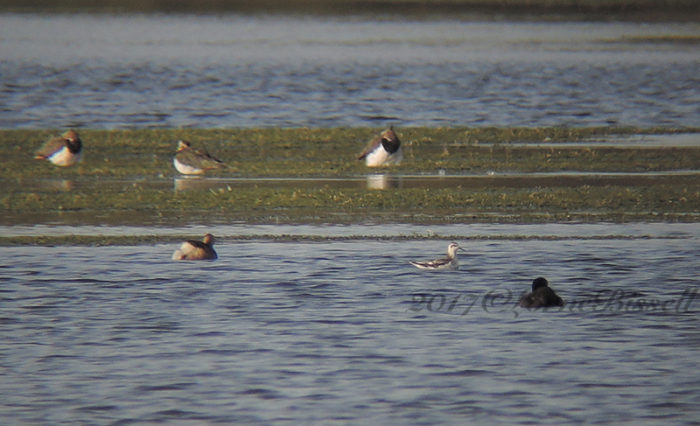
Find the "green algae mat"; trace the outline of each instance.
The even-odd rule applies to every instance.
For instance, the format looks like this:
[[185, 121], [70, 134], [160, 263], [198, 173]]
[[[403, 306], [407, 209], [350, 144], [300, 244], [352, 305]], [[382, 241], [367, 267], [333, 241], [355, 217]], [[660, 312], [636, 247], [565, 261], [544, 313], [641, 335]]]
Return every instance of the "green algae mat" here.
[[[415, 128], [396, 128], [405, 156], [400, 166], [370, 169], [355, 157], [381, 128], [203, 129], [79, 130], [84, 146], [83, 160], [76, 166], [63, 168], [33, 158], [34, 151], [47, 139], [65, 130], [0, 130], [1, 180], [0, 225], [65, 224], [142, 225], [146, 226], [241, 223], [450, 223], [495, 222], [535, 223], [566, 221], [675, 221], [696, 222], [700, 217], [700, 129], [554, 128]], [[199, 177], [183, 177], [173, 168], [172, 159], [180, 138], [205, 148], [228, 166]]]

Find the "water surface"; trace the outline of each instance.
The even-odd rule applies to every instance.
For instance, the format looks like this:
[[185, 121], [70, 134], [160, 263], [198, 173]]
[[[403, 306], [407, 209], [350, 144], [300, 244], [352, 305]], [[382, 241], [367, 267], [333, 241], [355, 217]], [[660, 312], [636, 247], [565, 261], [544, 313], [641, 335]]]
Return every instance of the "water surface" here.
[[[99, 247], [3, 247], [0, 268], [2, 401], [0, 407], [4, 420], [11, 423], [100, 423], [203, 422], [287, 423], [338, 422], [425, 424], [462, 424], [466, 422], [545, 423], [617, 422], [687, 424], [700, 416], [697, 357], [700, 341], [698, 313], [698, 229], [687, 225], [597, 225], [480, 226], [437, 231], [530, 234], [567, 237], [553, 240], [481, 239], [462, 241], [468, 252], [461, 257], [462, 268], [456, 272], [426, 273], [409, 266], [408, 260], [433, 258], [444, 253], [448, 240], [360, 240], [317, 242], [223, 241], [217, 245], [219, 261], [175, 264], [168, 259], [178, 244]], [[514, 306], [517, 298], [539, 274], [546, 277], [568, 304], [561, 312], [528, 311]], [[359, 232], [353, 227], [316, 227], [318, 233]], [[601, 240], [576, 238], [608, 234], [620, 236]], [[397, 226], [384, 232], [412, 232]]]
[[602, 125], [699, 127], [700, 97], [698, 76], [700, 27], [697, 23], [543, 22], [479, 22], [444, 19], [417, 20], [382, 17], [377, 18], [225, 15], [75, 15], [0, 14], [0, 37], [3, 60], [0, 64], [0, 128], [88, 127], [93, 128], [172, 127], [349, 126], [418, 125], [437, 126], [581, 126]]

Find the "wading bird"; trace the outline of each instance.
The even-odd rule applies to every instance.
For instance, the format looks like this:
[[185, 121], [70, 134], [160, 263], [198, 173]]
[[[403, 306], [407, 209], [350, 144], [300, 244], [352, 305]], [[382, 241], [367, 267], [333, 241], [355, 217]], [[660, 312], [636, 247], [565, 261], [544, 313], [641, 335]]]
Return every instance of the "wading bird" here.
[[204, 237], [202, 241], [193, 240], [189, 240], [183, 243], [180, 248], [173, 253], [172, 260], [214, 260], [218, 257], [213, 247], [214, 241], [214, 235], [207, 233]]
[[464, 250], [456, 243], [454, 242], [449, 244], [447, 252], [448, 256], [445, 258], [428, 261], [411, 261], [410, 263], [419, 269], [438, 270], [443, 270], [447, 269], [454, 270], [458, 269], [459, 265], [457, 257], [457, 250]]
[[197, 149], [192, 147], [190, 142], [182, 140], [178, 141], [178, 148], [173, 159], [173, 163], [178, 172], [187, 175], [197, 175], [202, 174], [208, 170], [226, 167], [223, 162], [213, 157], [203, 148]]
[[400, 164], [402, 157], [401, 143], [393, 128], [389, 128], [373, 138], [362, 153], [358, 157], [359, 160], [365, 159], [367, 167], [376, 167], [386, 165], [396, 165]]
[[68, 130], [59, 137], [55, 137], [46, 142], [40, 149], [36, 151], [35, 159], [47, 160], [58, 166], [71, 166], [80, 161], [82, 152], [82, 143], [77, 133], [73, 130]]

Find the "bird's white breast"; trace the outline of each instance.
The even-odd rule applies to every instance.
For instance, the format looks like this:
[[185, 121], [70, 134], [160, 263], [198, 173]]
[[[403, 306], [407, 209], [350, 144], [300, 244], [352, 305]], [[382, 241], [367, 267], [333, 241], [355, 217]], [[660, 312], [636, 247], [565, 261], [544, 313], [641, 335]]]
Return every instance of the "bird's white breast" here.
[[76, 164], [81, 158], [81, 153], [74, 154], [70, 152], [67, 147], [63, 147], [47, 158], [54, 164], [60, 166], [70, 166]]
[[366, 156], [366, 165], [369, 167], [377, 167], [386, 164], [399, 164], [402, 158], [402, 153], [401, 149], [394, 153], [393, 155], [386, 151], [383, 146], [380, 146]]
[[174, 166], [178, 172], [182, 173], [183, 174], [201, 174], [203, 171], [203, 169], [187, 165], [177, 160], [177, 158], [174, 158], [173, 161]]

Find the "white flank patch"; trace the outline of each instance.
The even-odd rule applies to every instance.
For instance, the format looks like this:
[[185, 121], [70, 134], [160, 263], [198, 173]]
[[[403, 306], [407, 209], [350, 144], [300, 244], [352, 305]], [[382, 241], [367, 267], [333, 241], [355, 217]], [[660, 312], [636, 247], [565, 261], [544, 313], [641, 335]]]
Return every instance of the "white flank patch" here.
[[71, 153], [65, 146], [47, 158], [47, 159], [57, 166], [70, 166], [76, 164], [81, 158], [81, 153], [75, 154]]
[[177, 171], [183, 174], [189, 175], [194, 174], [201, 174], [205, 171], [203, 169], [186, 165], [180, 162], [175, 158], [173, 160], [174, 167], [178, 170]]
[[402, 159], [402, 152], [401, 148], [391, 156], [381, 145], [365, 157], [366, 161], [366, 165], [369, 167], [376, 167], [384, 165], [390, 165], [394, 164], [398, 165]]

